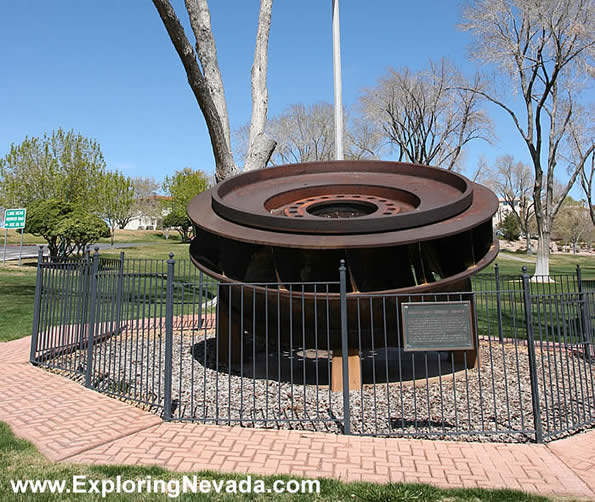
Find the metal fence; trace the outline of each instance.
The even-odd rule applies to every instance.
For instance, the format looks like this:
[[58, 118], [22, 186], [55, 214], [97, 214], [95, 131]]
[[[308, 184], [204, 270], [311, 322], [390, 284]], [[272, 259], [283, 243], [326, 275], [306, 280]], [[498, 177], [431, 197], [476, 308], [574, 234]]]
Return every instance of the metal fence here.
[[[289, 428], [362, 435], [433, 438], [465, 437], [471, 440], [545, 441], [595, 424], [595, 289], [578, 273], [534, 280], [525, 271], [517, 276], [502, 276], [498, 272], [475, 276], [472, 291], [408, 295], [348, 293], [348, 269], [338, 263], [337, 282], [309, 283], [230, 284], [214, 281], [186, 260], [149, 260], [101, 258], [97, 251], [91, 256], [56, 263], [39, 255], [31, 356], [31, 362], [77, 379], [85, 386], [153, 410], [165, 419], [258, 427]], [[448, 350], [408, 351], [403, 342], [402, 308], [405, 303], [470, 302], [474, 350]]]

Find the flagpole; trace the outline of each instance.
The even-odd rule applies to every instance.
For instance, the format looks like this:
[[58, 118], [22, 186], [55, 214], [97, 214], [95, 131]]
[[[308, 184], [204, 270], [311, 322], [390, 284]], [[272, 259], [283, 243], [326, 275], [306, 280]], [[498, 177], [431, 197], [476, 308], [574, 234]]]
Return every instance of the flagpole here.
[[342, 96], [341, 61], [340, 39], [339, 16], [339, 0], [332, 0], [332, 23], [333, 45], [333, 61], [334, 83], [334, 93], [335, 101], [334, 106], [335, 128], [335, 156], [336, 160], [343, 160], [344, 156], [343, 147], [343, 117]]

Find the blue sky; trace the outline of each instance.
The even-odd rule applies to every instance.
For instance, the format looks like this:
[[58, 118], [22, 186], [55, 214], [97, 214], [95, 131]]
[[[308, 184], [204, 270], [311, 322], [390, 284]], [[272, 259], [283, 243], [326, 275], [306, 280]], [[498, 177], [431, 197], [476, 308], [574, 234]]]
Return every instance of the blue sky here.
[[[186, 80], [185, 73], [151, 0], [21, 0], [4, 3], [0, 26], [0, 58], [3, 70], [0, 80], [0, 157], [7, 153], [11, 143], [19, 143], [27, 136], [38, 136], [59, 127], [76, 130], [99, 141], [109, 168], [121, 170], [129, 176], [152, 176], [158, 179], [186, 166], [213, 173], [214, 165], [207, 128]], [[372, 86], [390, 67], [408, 66], [415, 71], [426, 66], [430, 58], [449, 57], [469, 75], [478, 67], [466, 57], [469, 36], [455, 28], [461, 12], [457, 1], [421, 0], [417, 2], [390, 0], [341, 0], [341, 20], [344, 102], [347, 107], [356, 101], [361, 88]], [[276, 0], [273, 10], [269, 49], [269, 115], [278, 114], [291, 103], [333, 102], [332, 71], [331, 0]], [[210, 0], [211, 17], [233, 130], [249, 121], [251, 109], [250, 77], [259, 0]], [[510, 121], [494, 107], [487, 108], [495, 124], [496, 144], [477, 143], [467, 152], [466, 169], [470, 172], [482, 153], [489, 161], [508, 152], [528, 163], [528, 155]], [[182, 0], [173, 0], [174, 4], [190, 35]]]

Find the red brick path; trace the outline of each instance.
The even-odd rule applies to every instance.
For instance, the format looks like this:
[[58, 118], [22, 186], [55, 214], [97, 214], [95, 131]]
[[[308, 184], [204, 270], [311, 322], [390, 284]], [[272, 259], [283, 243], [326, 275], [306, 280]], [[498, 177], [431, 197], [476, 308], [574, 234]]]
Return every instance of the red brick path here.
[[260, 474], [290, 474], [311, 477], [332, 477], [349, 481], [398, 482], [423, 482], [442, 487], [479, 487], [520, 489], [545, 495], [572, 496], [595, 500], [595, 430], [546, 445], [482, 443], [353, 437], [296, 431], [277, 431], [193, 424], [165, 423], [154, 415], [87, 389], [67, 379], [28, 365], [29, 338], [0, 344], [0, 420], [9, 423], [16, 435], [32, 441], [50, 460], [98, 464], [158, 465], [177, 471], [213, 470]]

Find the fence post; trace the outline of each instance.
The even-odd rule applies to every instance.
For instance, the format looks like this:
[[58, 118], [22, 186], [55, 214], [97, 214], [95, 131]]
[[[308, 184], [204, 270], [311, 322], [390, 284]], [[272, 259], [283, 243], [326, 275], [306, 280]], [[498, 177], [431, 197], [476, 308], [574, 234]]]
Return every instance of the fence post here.
[[500, 284], [499, 267], [497, 263], [496, 263], [494, 268], [495, 272], [496, 293], [497, 305], [498, 327], [498, 332], [499, 342], [503, 343], [504, 341], [502, 329], [502, 312], [501, 305]]
[[174, 266], [175, 262], [173, 258], [174, 254], [170, 252], [167, 264], [167, 285], [166, 294], [165, 345], [165, 364], [164, 387], [164, 411], [163, 416], [164, 420], [171, 420], [172, 416], [172, 404], [171, 400], [172, 378], [172, 349], [173, 341], [173, 292]]
[[534, 417], [535, 437], [537, 443], [543, 443], [543, 434], [539, 396], [538, 381], [538, 377], [536, 365], [536, 359], [534, 343], [534, 338], [532, 320], [532, 309], [530, 287], [529, 276], [527, 272], [527, 267], [523, 265], [522, 270], [523, 292], [525, 312], [525, 317], [527, 328], [527, 342], [529, 363], [531, 387], [533, 412]]
[[124, 253], [123, 250], [120, 254], [118, 273], [118, 278], [116, 294], [115, 324], [115, 328], [114, 332], [120, 334], [121, 325], [121, 312], [122, 294], [123, 284], [124, 262]]
[[94, 346], [95, 319], [97, 307], [97, 289], [99, 265], [99, 247], [96, 245], [92, 260], [90, 283], [90, 299], [87, 305], [88, 314], [87, 335], [87, 358], [86, 365], [85, 386], [89, 388], [92, 387], [93, 354]]
[[590, 323], [590, 312], [587, 312], [588, 308], [586, 308], [585, 296], [582, 290], [582, 275], [580, 265], [577, 263], [576, 268], [577, 283], [579, 298], [579, 305], [583, 330], [583, 335], [585, 355], [586, 359], [590, 362], [591, 358], [591, 341], [592, 333]]
[[89, 257], [89, 246], [87, 246], [84, 251], [81, 272], [81, 293], [80, 308], [78, 313], [79, 335], [78, 334], [80, 349], [84, 349], [85, 338], [88, 328], [89, 300], [89, 291], [90, 283], [89, 279], [92, 271], [92, 264]]
[[32, 335], [30, 351], [30, 362], [34, 363], [38, 345], [40, 321], [42, 288], [43, 280], [42, 264], [43, 262], [43, 246], [39, 246], [38, 251], [37, 271], [36, 278], [36, 284], [34, 304], [33, 322], [32, 329]]
[[342, 376], [344, 419], [344, 434], [348, 435], [351, 433], [350, 428], [350, 407], [349, 384], [349, 371], [348, 356], [349, 358], [348, 343], [347, 314], [346, 272], [345, 260], [341, 260], [339, 269], [340, 281], [340, 300], [341, 322], [341, 337], [342, 359]]

